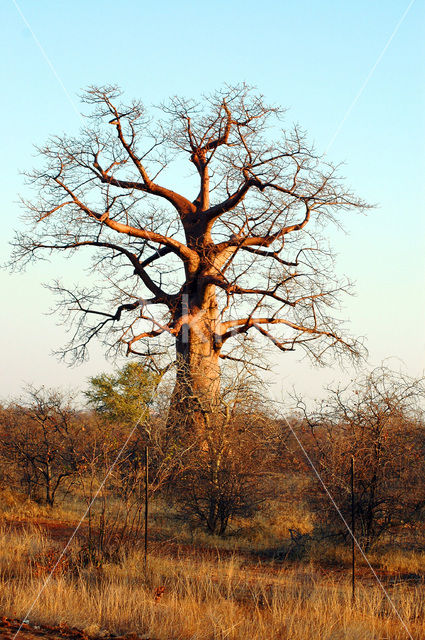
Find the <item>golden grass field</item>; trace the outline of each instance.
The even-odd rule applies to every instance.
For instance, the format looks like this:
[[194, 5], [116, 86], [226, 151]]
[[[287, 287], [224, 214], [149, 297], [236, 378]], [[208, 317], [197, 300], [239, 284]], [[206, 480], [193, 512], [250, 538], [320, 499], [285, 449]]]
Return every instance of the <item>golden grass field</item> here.
[[[364, 566], [360, 566], [356, 605], [352, 606], [349, 573], [314, 562], [284, 564], [257, 560], [247, 554], [217, 550], [211, 553], [186, 547], [172, 547], [159, 543], [152, 543], [145, 574], [141, 551], [128, 552], [118, 563], [107, 563], [100, 567], [80, 566], [75, 560], [76, 542], [45, 587], [29, 615], [30, 625], [63, 625], [80, 628], [87, 636], [102, 637], [130, 634], [153, 640], [311, 640], [403, 640], [410, 637], [381, 589]], [[43, 528], [33, 524], [3, 525], [0, 535], [0, 613], [9, 618], [23, 619], [43, 586], [54, 562], [64, 545], [60, 540], [53, 540]], [[393, 578], [396, 571], [413, 574], [424, 571], [425, 556], [398, 552], [381, 562], [381, 576], [392, 600], [415, 640], [425, 639], [425, 589], [421, 580], [403, 583]]]

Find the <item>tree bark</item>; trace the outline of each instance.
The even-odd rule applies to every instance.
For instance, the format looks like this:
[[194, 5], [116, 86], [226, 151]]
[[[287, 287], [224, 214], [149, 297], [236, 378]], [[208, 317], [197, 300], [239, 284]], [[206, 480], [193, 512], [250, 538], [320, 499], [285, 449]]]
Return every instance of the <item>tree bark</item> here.
[[204, 432], [210, 418], [218, 408], [220, 389], [220, 375], [219, 356], [220, 348], [215, 342], [217, 323], [217, 306], [214, 288], [207, 295], [203, 294], [203, 302], [183, 294], [183, 301], [178, 313], [180, 318], [181, 326], [176, 339], [176, 380], [171, 402], [168, 420], [168, 426], [181, 437], [194, 431], [200, 435]]

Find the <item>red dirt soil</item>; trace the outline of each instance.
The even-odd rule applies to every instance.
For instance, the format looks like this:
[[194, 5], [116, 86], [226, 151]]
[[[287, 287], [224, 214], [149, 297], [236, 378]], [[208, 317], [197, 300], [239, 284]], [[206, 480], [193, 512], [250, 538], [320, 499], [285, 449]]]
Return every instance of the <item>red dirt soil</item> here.
[[[37, 640], [41, 638], [45, 640], [89, 640], [89, 638], [85, 632], [67, 626], [62, 624], [58, 626], [52, 627], [41, 625], [34, 625], [24, 624], [20, 627], [20, 621], [2, 617], [0, 620], [0, 639], [9, 640], [13, 640], [16, 635], [16, 640]], [[156, 640], [145, 636], [139, 636], [135, 634], [130, 634], [125, 636], [102, 636], [102, 640]], [[90, 640], [94, 640], [91, 636]]]

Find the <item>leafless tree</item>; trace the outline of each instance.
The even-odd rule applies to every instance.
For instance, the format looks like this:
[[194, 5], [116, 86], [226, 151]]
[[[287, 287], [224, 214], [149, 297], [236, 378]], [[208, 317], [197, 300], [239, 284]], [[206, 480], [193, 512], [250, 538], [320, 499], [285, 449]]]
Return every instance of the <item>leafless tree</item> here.
[[78, 466], [78, 451], [81, 432], [84, 427], [68, 397], [54, 390], [38, 389], [29, 387], [23, 400], [9, 406], [0, 414], [0, 444], [3, 461], [21, 486], [25, 487], [29, 498], [37, 498], [50, 506], [54, 505], [59, 490], [66, 481], [72, 482]]
[[198, 446], [190, 448], [182, 458], [183, 463], [173, 479], [172, 492], [181, 512], [189, 523], [202, 526], [211, 534], [224, 535], [236, 517], [251, 517], [269, 497], [275, 494], [277, 473], [279, 466], [276, 453], [281, 431], [270, 410], [265, 404], [260, 389], [241, 381], [231, 383], [227, 382], [220, 404], [213, 416], [208, 417], [203, 437]]
[[243, 360], [238, 345], [254, 336], [257, 343], [269, 342], [284, 352], [302, 348], [321, 363], [327, 353], [359, 355], [359, 343], [346, 337], [336, 309], [340, 294], [349, 289], [350, 283], [338, 281], [333, 272], [332, 256], [324, 233], [327, 223], [337, 222], [337, 213], [366, 206], [344, 187], [337, 168], [315, 152], [298, 126], [280, 131], [282, 110], [268, 105], [247, 86], [226, 87], [199, 102], [176, 97], [159, 107], [160, 118], [153, 122], [140, 101], [122, 105], [117, 87], [90, 88], [82, 99], [94, 109], [79, 137], [54, 136], [39, 151], [45, 163], [27, 175], [39, 196], [26, 204], [29, 232], [16, 234], [13, 262], [22, 264], [48, 253], [90, 252], [94, 255], [89, 274], [100, 277], [92, 287], [65, 287], [59, 280], [51, 287], [59, 294], [66, 321], [74, 324], [72, 341], [60, 351], [76, 360], [84, 358], [92, 338], [102, 338], [109, 348], [124, 347], [126, 353], [146, 358], [152, 363], [172, 350], [176, 353], [177, 377], [172, 404], [181, 419], [191, 413], [191, 422], [203, 425], [206, 413], [211, 412], [219, 399], [220, 359]]
[[[357, 383], [344, 388], [331, 389], [329, 397], [314, 409], [308, 409], [302, 400], [298, 400], [298, 408], [302, 410], [303, 420], [300, 425], [300, 436], [322, 477], [348, 521], [351, 503], [350, 474], [351, 456], [355, 457], [355, 509], [357, 534], [367, 549], [389, 530], [396, 530], [408, 525], [421, 517], [425, 506], [425, 493], [423, 485], [424, 466], [424, 445], [423, 414], [425, 394], [424, 382], [391, 371], [383, 367], [379, 367]], [[320, 522], [335, 533], [347, 534], [328, 497], [317, 484], [317, 491], [308, 488], [309, 498], [320, 511]]]

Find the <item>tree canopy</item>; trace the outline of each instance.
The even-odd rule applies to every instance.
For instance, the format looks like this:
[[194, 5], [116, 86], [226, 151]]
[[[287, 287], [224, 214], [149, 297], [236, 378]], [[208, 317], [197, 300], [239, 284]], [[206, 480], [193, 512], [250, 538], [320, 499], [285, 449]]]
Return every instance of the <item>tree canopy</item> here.
[[139, 363], [135, 362], [130, 362], [114, 374], [103, 373], [89, 379], [89, 387], [85, 393], [90, 405], [109, 420], [132, 424], [146, 417], [149, 404], [152, 401], [158, 378]]
[[349, 290], [350, 282], [341, 282], [334, 274], [332, 256], [325, 233], [328, 223], [339, 223], [339, 213], [367, 206], [346, 188], [336, 167], [316, 152], [299, 126], [282, 130], [283, 110], [269, 105], [248, 86], [226, 87], [198, 101], [175, 97], [159, 107], [159, 118], [154, 119], [139, 100], [122, 104], [117, 87], [91, 87], [82, 98], [92, 109], [80, 136], [54, 136], [39, 150], [43, 163], [27, 175], [38, 196], [25, 204], [30, 231], [16, 234], [14, 261], [24, 263], [48, 253], [91, 252], [93, 259], [91, 271], [98, 281], [85, 287], [65, 286], [58, 278], [51, 288], [61, 296], [59, 306], [73, 330], [71, 342], [60, 350], [74, 360], [85, 359], [90, 342], [96, 337], [104, 341], [109, 349], [124, 348], [125, 353], [141, 357], [154, 368], [174, 360], [178, 363], [174, 404], [187, 413], [190, 396], [192, 413], [210, 411], [219, 393], [220, 359], [245, 360], [243, 347], [255, 334], [255, 344], [270, 343], [282, 351], [305, 350], [321, 363], [328, 353], [358, 356], [362, 345], [346, 335], [337, 309], [341, 293]]

